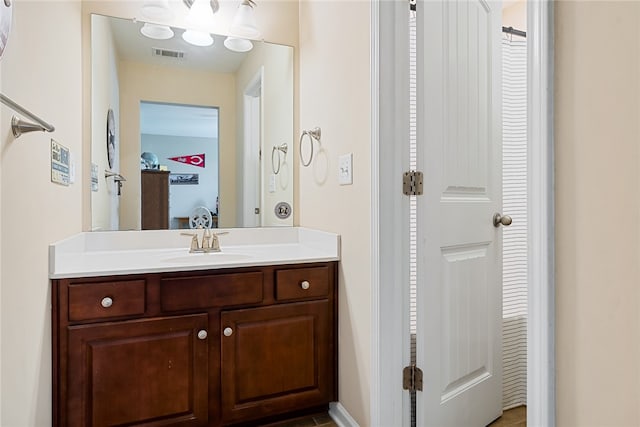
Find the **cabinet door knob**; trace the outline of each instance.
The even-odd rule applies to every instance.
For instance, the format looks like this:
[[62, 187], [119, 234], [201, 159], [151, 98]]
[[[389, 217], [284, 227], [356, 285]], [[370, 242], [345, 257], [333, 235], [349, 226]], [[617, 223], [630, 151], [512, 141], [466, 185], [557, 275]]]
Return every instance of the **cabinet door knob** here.
[[310, 282], [305, 280], [306, 281], [302, 281], [300, 285], [302, 289], [306, 290], [310, 288]]
[[110, 297], [104, 297], [101, 302], [102, 307], [107, 308], [111, 307], [113, 304], [113, 299]]
[[223, 331], [224, 336], [228, 337], [232, 335], [233, 333], [233, 329], [229, 327], [226, 327]]
[[200, 340], [202, 340], [206, 339], [208, 335], [206, 330], [200, 330], [197, 335]]

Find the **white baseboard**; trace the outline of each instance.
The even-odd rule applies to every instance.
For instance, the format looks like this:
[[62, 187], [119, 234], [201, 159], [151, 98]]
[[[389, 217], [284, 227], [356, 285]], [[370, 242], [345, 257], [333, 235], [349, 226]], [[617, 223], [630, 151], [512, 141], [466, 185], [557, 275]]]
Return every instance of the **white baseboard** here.
[[340, 427], [359, 427], [359, 425], [351, 416], [343, 406], [338, 402], [331, 402], [329, 405], [329, 414], [335, 423]]

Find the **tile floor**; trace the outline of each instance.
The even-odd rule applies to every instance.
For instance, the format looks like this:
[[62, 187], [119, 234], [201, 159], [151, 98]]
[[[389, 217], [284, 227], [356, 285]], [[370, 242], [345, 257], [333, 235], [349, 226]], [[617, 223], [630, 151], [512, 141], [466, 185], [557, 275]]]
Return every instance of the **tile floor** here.
[[327, 413], [322, 413], [304, 417], [298, 418], [277, 423], [270, 424], [260, 427], [337, 427], [337, 424], [333, 422], [333, 421]]

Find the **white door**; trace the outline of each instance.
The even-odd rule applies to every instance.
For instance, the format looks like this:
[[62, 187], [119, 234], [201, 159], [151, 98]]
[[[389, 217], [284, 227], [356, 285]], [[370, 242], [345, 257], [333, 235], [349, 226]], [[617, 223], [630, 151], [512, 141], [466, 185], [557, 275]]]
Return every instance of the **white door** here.
[[417, 393], [417, 426], [481, 427], [486, 425], [501, 415], [501, 316], [502, 298], [501, 229], [493, 226], [493, 214], [501, 211], [501, 63], [500, 58], [501, 4], [479, 0], [420, 0], [417, 5], [418, 133], [418, 170], [424, 171], [424, 195], [418, 197], [418, 262], [418, 301], [417, 364], [424, 372], [423, 391]]
[[242, 227], [256, 227], [261, 226], [261, 201], [262, 189], [261, 178], [262, 174], [261, 163], [261, 146], [262, 98], [262, 72], [259, 72], [244, 91], [244, 111], [243, 120], [244, 132], [243, 161], [242, 165], [243, 177], [242, 200]]

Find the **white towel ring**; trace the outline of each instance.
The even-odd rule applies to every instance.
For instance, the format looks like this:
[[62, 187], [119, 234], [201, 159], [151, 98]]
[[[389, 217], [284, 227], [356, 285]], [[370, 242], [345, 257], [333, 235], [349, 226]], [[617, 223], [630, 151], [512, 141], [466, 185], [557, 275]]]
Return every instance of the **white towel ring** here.
[[[321, 128], [317, 127], [312, 130], [308, 130], [303, 131], [300, 138], [299, 147], [300, 158], [301, 162], [304, 167], [308, 167], [312, 163], [314, 151], [314, 145], [313, 143], [315, 139], [320, 145], [321, 132]], [[305, 135], [310, 137], [309, 138], [311, 150], [310, 155], [308, 161], [305, 162], [302, 151], [302, 146]]]
[[[281, 166], [281, 161], [280, 152], [284, 153], [285, 159], [288, 149], [288, 145], [285, 143], [281, 144], [283, 145], [277, 146], [273, 146], [272, 151], [272, 168], [273, 174], [277, 175], [279, 173]], [[275, 166], [274, 157], [274, 156], [277, 152], [277, 157], [278, 161], [277, 163], [277, 167]]]

